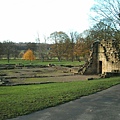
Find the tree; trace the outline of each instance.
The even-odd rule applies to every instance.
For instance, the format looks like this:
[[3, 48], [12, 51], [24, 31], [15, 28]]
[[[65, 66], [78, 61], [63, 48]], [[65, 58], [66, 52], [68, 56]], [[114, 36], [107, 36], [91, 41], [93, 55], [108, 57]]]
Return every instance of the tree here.
[[96, 2], [96, 3], [92, 8], [92, 12], [93, 10], [96, 14], [97, 13], [95, 18], [92, 18], [95, 20], [99, 22], [100, 22], [101, 19], [106, 19], [110, 21], [113, 27], [117, 30], [119, 30], [120, 18], [120, 0], [95, 0]]
[[76, 57], [76, 59], [80, 61], [80, 57], [84, 58], [88, 56], [89, 54], [89, 52], [91, 44], [91, 40], [87, 40], [86, 38], [79, 37], [81, 38], [77, 39], [76, 43], [74, 47], [74, 54]]
[[6, 56], [9, 64], [10, 56], [13, 55], [14, 57], [16, 50], [15, 52], [16, 47], [15, 43], [12, 42], [12, 41], [6, 40], [8, 41], [4, 41], [3, 44], [3, 54], [6, 54]]
[[90, 49], [91, 49], [91, 46], [94, 41], [93, 36], [91, 34], [91, 30], [85, 30], [85, 31], [77, 36], [76, 41], [74, 48], [74, 55], [76, 58], [76, 59], [80, 61], [80, 57], [85, 58], [85, 60], [87, 56], [88, 57]]
[[52, 42], [53, 40], [53, 45], [51, 47], [50, 51], [52, 55], [52, 56], [57, 57], [60, 62], [61, 60], [61, 58], [66, 56], [68, 53], [69, 46], [70, 44], [70, 38], [69, 37], [65, 32], [59, 31], [60, 32], [55, 32], [51, 33], [49, 38]]
[[3, 45], [0, 41], [0, 59], [2, 57], [3, 53]]
[[36, 51], [37, 47], [36, 43], [32, 43], [30, 42], [28, 43], [27, 44], [27, 49], [31, 49], [34, 53]]
[[40, 43], [40, 41], [39, 34], [36, 35], [38, 35], [36, 40], [37, 44], [37, 48], [39, 59], [43, 60], [41, 61], [43, 62], [46, 56], [48, 58], [47, 56], [48, 52], [47, 54], [48, 50], [47, 46], [48, 48], [48, 46], [46, 42], [47, 40], [46, 36], [44, 34], [44, 43]]
[[41, 55], [40, 50], [40, 42], [39, 33], [37, 33], [37, 37], [36, 40], [37, 44], [37, 48], [39, 60], [40, 60], [40, 53]]
[[89, 38], [95, 40], [100, 40], [107, 39], [107, 40], [115, 37], [115, 32], [114, 27], [113, 29], [110, 22], [109, 24], [109, 20], [104, 19], [102, 20], [98, 23], [93, 26], [89, 31]]
[[70, 54], [72, 62], [73, 62], [74, 58], [74, 49], [75, 43], [79, 37], [79, 34], [76, 32], [70, 32], [70, 36], [71, 44], [70, 45], [71, 49]]
[[85, 43], [83, 38], [79, 38], [79, 40], [78, 38], [74, 47], [74, 54], [76, 58], [76, 59], [80, 60], [81, 59], [79, 58], [84, 56], [84, 51], [85, 53], [84, 48]]
[[35, 60], [35, 57], [32, 50], [28, 49], [25, 53], [24, 52], [23, 59], [33, 61], [31, 60]]

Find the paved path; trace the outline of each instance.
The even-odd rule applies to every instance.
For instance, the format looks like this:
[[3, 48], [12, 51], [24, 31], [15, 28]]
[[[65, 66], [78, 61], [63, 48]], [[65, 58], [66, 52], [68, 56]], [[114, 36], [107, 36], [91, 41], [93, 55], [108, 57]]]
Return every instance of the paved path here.
[[120, 85], [117, 85], [101, 92], [99, 92], [95, 94], [87, 96], [81, 98], [64, 104], [54, 107], [53, 107], [43, 110], [27, 115], [18, 117], [10, 120], [120, 120]]

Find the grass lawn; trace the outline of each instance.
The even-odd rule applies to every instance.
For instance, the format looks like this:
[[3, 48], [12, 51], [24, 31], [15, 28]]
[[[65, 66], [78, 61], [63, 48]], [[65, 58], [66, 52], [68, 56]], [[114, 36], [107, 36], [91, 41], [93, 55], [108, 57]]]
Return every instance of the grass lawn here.
[[[84, 64], [84, 61], [79, 62], [77, 61], [72, 61], [74, 62], [70, 61], [62, 61], [60, 62], [56, 60], [50, 60], [42, 62], [39, 60], [35, 60], [31, 62], [33, 65], [46, 65], [50, 64], [61, 65], [69, 65], [76, 66]], [[9, 63], [10, 64], [17, 64], [21, 63], [25, 65], [28, 64], [30, 64], [30, 61], [19, 59], [14, 59], [16, 60], [12, 59], [11, 59]], [[8, 64], [8, 63], [7, 59], [1, 59], [0, 62], [0, 64]]]
[[83, 96], [85, 96], [108, 88], [114, 85], [119, 84], [120, 84], [120, 77], [116, 77], [112, 78], [109, 78], [97, 80], [85, 81], [68, 82], [60, 83], [42, 84], [36, 85], [32, 85], [14, 86], [0, 86], [0, 120], [3, 120], [7, 118], [11, 118], [26, 114], [52, 106], [53, 106], [64, 103], [68, 101], [74, 100]]

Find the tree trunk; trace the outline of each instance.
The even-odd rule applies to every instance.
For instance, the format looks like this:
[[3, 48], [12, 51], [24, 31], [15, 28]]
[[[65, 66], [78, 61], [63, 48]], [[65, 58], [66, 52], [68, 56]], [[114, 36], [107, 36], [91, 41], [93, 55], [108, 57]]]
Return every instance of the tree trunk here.
[[9, 52], [7, 55], [8, 64], [10, 59], [9, 56]]

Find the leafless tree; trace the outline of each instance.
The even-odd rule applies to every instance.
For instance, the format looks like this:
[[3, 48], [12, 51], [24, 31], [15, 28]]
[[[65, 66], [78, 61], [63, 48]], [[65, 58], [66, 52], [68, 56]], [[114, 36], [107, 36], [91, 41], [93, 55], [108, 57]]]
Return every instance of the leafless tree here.
[[7, 58], [9, 64], [10, 58], [10, 56], [14, 54], [14, 56], [16, 51], [17, 53], [15, 43], [14, 43], [11, 41], [7, 40], [3, 42], [3, 53]]
[[115, 30], [119, 30], [120, 20], [120, 0], [95, 0], [95, 5], [90, 9], [97, 14], [95, 15], [97, 16], [93, 17], [93, 20], [95, 20], [99, 22], [103, 19], [105, 19], [109, 20], [112, 24], [111, 24], [113, 28], [114, 26]]
[[40, 40], [39, 33], [37, 31], [37, 36], [36, 40], [37, 44], [38, 55], [39, 61], [40, 59]]
[[74, 32], [70, 32], [71, 45], [71, 55], [72, 63], [74, 60], [74, 47], [75, 43], [77, 40], [79, 36], [79, 35], [76, 31]]

